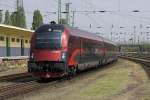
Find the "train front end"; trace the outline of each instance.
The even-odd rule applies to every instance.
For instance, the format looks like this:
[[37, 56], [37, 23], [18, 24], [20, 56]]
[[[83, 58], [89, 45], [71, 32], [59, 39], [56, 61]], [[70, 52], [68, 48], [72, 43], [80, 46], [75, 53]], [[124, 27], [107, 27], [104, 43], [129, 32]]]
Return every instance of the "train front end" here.
[[67, 74], [67, 52], [68, 46], [67, 48], [68, 41], [68, 37], [67, 32], [63, 25], [51, 24], [46, 24], [48, 25], [43, 25], [36, 30], [32, 37], [31, 42], [30, 55], [30, 59], [28, 62], [28, 72], [32, 73], [34, 76], [42, 78], [52, 78], [61, 77]]

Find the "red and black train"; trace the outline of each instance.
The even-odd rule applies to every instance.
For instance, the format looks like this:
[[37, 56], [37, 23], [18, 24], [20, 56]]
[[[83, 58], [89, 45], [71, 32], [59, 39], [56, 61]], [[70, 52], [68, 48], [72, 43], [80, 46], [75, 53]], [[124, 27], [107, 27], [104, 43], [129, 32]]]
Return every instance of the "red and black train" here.
[[49, 78], [60, 77], [66, 75], [71, 75], [75, 74], [77, 70], [83, 70], [89, 68], [93, 66], [98, 66], [106, 64], [114, 61], [117, 60], [117, 46], [113, 43], [112, 42], [92, 33], [78, 29], [66, 27], [66, 26], [58, 24], [46, 24], [41, 26], [37, 29], [33, 35], [31, 40], [30, 59], [28, 63], [28, 71], [32, 73], [36, 76], [42, 78]]

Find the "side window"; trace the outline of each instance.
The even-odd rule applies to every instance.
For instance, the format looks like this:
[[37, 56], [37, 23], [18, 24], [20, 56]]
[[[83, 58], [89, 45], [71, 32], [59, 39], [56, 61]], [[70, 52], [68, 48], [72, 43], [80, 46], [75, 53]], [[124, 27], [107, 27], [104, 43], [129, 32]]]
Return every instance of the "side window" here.
[[20, 42], [20, 38], [19, 40], [18, 38], [16, 42]]
[[11, 38], [11, 41], [14, 42], [15, 42], [15, 38]]
[[25, 43], [28, 43], [28, 40], [25, 40]]
[[5, 37], [4, 36], [0, 36], [0, 41], [5, 41]]

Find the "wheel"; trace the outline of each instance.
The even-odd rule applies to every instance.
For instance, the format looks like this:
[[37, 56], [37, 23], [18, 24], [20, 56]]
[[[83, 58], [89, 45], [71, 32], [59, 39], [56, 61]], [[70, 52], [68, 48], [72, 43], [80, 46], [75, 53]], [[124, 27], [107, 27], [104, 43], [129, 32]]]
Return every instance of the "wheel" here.
[[102, 66], [102, 60], [99, 61], [99, 66]]
[[69, 68], [69, 75], [70, 77], [74, 77], [75, 76], [77, 71], [77, 67], [73, 67]]

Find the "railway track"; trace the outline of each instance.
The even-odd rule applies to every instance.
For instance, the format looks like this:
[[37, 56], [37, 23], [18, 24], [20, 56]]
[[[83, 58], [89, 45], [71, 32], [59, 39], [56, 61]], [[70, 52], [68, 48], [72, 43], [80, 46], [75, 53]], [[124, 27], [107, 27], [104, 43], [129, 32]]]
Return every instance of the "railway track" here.
[[126, 55], [128, 56], [123, 55], [125, 56], [120, 56], [120, 58], [126, 59], [142, 64], [140, 65], [144, 65], [143, 68], [147, 74], [150, 79], [150, 57], [149, 56], [145, 56], [147, 57], [141, 55], [141, 56], [136, 55], [135, 57], [135, 55], [133, 56], [129, 55], [131, 56]]
[[6, 81], [19, 80], [29, 78], [33, 77], [32, 76], [32, 75], [28, 73], [21, 73], [17, 74], [9, 75], [4, 76], [0, 76], [0, 82]]
[[150, 60], [150, 53], [125, 53], [121, 54], [121, 58], [122, 57], [134, 58], [146, 60]]
[[128, 59], [134, 61], [145, 65], [146, 66], [150, 67], [150, 56], [142, 55], [135, 54], [133, 55], [129, 54], [131, 55], [121, 55], [120, 58]]
[[[9, 80], [14, 80], [16, 81], [11, 84], [3, 86], [0, 86], [0, 100], [11, 99], [9, 98], [15, 97], [28, 93], [33, 92], [37, 90], [45, 88], [50, 86], [55, 87], [60, 86], [58, 87], [62, 86], [63, 83], [65, 83], [65, 81], [68, 81], [68, 78], [55, 79], [46, 81], [45, 83], [45, 81], [41, 81], [33, 79], [28, 81], [22, 82], [15, 82], [17, 81], [24, 80], [24, 79], [29, 77], [30, 79], [31, 75], [27, 73], [21, 73], [23, 74], [18, 74], [6, 76], [0, 77], [0, 83], [2, 79], [5, 83], [6, 82]], [[95, 68], [91, 70], [82, 71], [84, 72], [79, 72], [77, 75], [77, 77], [82, 77], [84, 75], [89, 74], [89, 72], [94, 72], [97, 68]], [[98, 69], [99, 71], [105, 70], [106, 68], [110, 68], [109, 64], [108, 66], [104, 67], [105, 66], [102, 66], [99, 68]]]
[[35, 90], [37, 90], [48, 86], [53, 85], [57, 83], [57, 81], [55, 81], [48, 83], [39, 83], [35, 81], [30, 81], [32, 82], [28, 82], [16, 84], [9, 85], [0, 87], [0, 100], [4, 100], [12, 97], [19, 96], [19, 95], [31, 92]]
[[[0, 100], [3, 100], [9, 97], [11, 97], [18, 93], [21, 93], [20, 89], [21, 90], [23, 88], [24, 88], [29, 85], [29, 86], [31, 86], [30, 84], [34, 83], [31, 81], [34, 80], [34, 79], [31, 74], [27, 73], [18, 73], [20, 74], [16, 74], [3, 76], [0, 77], [0, 82], [3, 83], [3, 82], [7, 84], [5, 85], [0, 87]], [[8, 86], [7, 83], [9, 82], [11, 82]]]
[[[4, 86], [0, 86], [0, 100], [3, 100], [8, 99], [14, 97], [15, 97], [28, 93], [33, 92], [37, 90], [45, 88], [50, 86], [55, 87], [59, 86], [58, 87], [63, 86], [63, 83], [65, 83], [65, 81], [68, 81], [68, 78], [63, 78], [59, 79], [55, 79], [46, 81], [48, 80], [45, 81], [47, 82], [43, 81], [36, 80], [32, 79], [34, 80], [27, 82], [21, 82], [15, 83], [8, 85]], [[89, 72], [93, 72], [97, 69], [92, 69], [94, 70], [89, 70], [78, 73], [77, 77], [82, 77], [84, 75], [89, 74]], [[107, 68], [110, 68], [110, 66], [106, 67], [99, 68], [99, 70], [103, 70]], [[5, 79], [7, 78], [3, 78], [3, 80]]]

